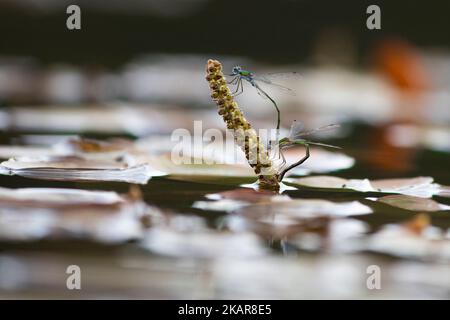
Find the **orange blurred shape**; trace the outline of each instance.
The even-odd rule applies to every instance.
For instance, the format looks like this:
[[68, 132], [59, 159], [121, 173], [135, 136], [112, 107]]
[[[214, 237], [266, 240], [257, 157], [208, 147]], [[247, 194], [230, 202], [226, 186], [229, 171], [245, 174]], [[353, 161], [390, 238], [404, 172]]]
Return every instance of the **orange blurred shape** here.
[[431, 225], [430, 217], [427, 214], [421, 213], [415, 216], [411, 219], [403, 223], [403, 225], [406, 229], [415, 234], [418, 235], [422, 234], [423, 231]]
[[399, 40], [385, 40], [375, 49], [374, 60], [376, 69], [388, 78], [397, 88], [414, 93], [418, 93], [423, 91], [430, 87], [429, 77], [421, 59], [414, 47], [403, 41]]
[[368, 143], [371, 147], [370, 149], [366, 151], [364, 157], [362, 158], [366, 163], [366, 164], [375, 169], [399, 173], [402, 172], [407, 172], [414, 169], [414, 159], [416, 154], [416, 150], [409, 148], [401, 148], [391, 145], [387, 137], [387, 130], [390, 124], [386, 124], [385, 126], [380, 126], [369, 130]]

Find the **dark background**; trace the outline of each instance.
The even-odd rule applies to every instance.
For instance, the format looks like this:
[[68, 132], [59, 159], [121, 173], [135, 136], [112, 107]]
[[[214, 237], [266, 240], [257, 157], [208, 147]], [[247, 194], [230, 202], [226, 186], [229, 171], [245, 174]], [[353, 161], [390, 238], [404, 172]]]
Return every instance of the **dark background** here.
[[[357, 49], [359, 62], [364, 64], [364, 58], [379, 39], [386, 37], [402, 38], [420, 47], [449, 47], [450, 38], [447, 33], [450, 28], [450, 6], [448, 0], [420, 1], [351, 1], [251, 0], [247, 1], [239, 0], [181, 1], [184, 9], [178, 12], [180, 1], [161, 1], [158, 10], [145, 6], [143, 0], [122, 1], [118, 7], [111, 6], [109, 1], [67, 1], [45, 0], [33, 2], [26, 0], [0, 1], [0, 26], [2, 38], [0, 42], [0, 55], [21, 55], [34, 57], [41, 63], [58, 62], [118, 66], [139, 54], [148, 53], [209, 53], [239, 55], [273, 63], [299, 62], [308, 57], [318, 36], [325, 30], [339, 30], [350, 34]], [[81, 8], [82, 30], [70, 32], [66, 27], [66, 9], [69, 4], [78, 4]], [[381, 8], [382, 30], [367, 30], [366, 25], [366, 9], [369, 4], [378, 4]]]

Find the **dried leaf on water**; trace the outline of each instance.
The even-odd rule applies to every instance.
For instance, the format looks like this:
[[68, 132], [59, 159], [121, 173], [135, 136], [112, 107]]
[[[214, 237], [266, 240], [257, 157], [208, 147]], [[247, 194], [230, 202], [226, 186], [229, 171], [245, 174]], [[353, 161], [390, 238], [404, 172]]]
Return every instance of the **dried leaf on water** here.
[[391, 193], [409, 195], [418, 197], [429, 198], [433, 196], [444, 192], [448, 188], [433, 182], [433, 178], [429, 177], [418, 177], [410, 178], [388, 179], [373, 180], [365, 179], [347, 179], [331, 176], [310, 176], [312, 177], [294, 178], [290, 178], [286, 179], [286, 182], [302, 187], [315, 188], [336, 191], [352, 191], [378, 193]]
[[147, 212], [148, 208], [141, 200], [125, 195], [120, 195], [114, 192], [67, 189], [37, 188], [13, 189], [0, 188], [0, 239], [4, 241], [31, 241], [43, 239], [80, 239], [97, 241], [107, 243], [113, 243], [122, 242], [142, 237], [143, 227], [140, 220]]
[[166, 175], [163, 172], [153, 169], [148, 164], [136, 163], [132, 157], [122, 157], [114, 159], [109, 158], [101, 159], [87, 159], [81, 156], [58, 156], [56, 157], [25, 157], [15, 158], [5, 161], [0, 164], [0, 174], [11, 175], [17, 175], [30, 178], [49, 180], [74, 181], [114, 181], [144, 184], [153, 176], [157, 176]]
[[405, 195], [390, 195], [388, 196], [384, 196], [377, 199], [369, 198], [368, 199], [387, 204], [391, 206], [407, 210], [416, 211], [423, 211], [430, 212], [439, 211], [450, 210], [450, 206], [438, 203], [434, 200], [425, 198], [411, 196]]
[[195, 158], [186, 158], [187, 164], [177, 164], [173, 162], [169, 154], [164, 154], [158, 156], [148, 157], [148, 162], [156, 169], [168, 173], [171, 177], [192, 180], [201, 180], [206, 177], [233, 177], [254, 178], [254, 174], [252, 170], [248, 165], [225, 164], [208, 164], [202, 163], [202, 158], [195, 164]]
[[[243, 152], [236, 148], [225, 148], [212, 145], [214, 146], [208, 146], [208, 152], [193, 150], [189, 153], [184, 154], [180, 162], [185, 161], [185, 164], [175, 164], [172, 160], [169, 151], [155, 155], [148, 155], [147, 160], [149, 164], [158, 169], [167, 173], [173, 178], [180, 178], [184, 180], [201, 180], [207, 177], [231, 177], [254, 178], [254, 174], [252, 170], [248, 165]], [[336, 152], [330, 152], [313, 148], [311, 151], [311, 159], [300, 167], [294, 170], [289, 174], [302, 175], [312, 173], [321, 173], [347, 169], [354, 165], [354, 159], [344, 154]], [[289, 149], [286, 155], [287, 162], [294, 162], [300, 157], [298, 152], [291, 152]], [[143, 148], [141, 144], [139, 148]]]
[[411, 258], [430, 261], [446, 262], [450, 262], [450, 238], [446, 236], [442, 230], [429, 224], [429, 219], [423, 215], [419, 215], [406, 222], [401, 224], [391, 224], [387, 225], [370, 237], [367, 246], [368, 250], [405, 258]]

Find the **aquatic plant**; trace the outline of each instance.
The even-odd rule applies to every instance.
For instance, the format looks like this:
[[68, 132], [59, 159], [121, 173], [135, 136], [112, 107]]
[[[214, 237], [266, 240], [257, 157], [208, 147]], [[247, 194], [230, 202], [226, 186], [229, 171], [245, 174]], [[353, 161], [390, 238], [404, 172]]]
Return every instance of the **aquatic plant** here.
[[206, 68], [206, 80], [208, 81], [212, 98], [218, 106], [218, 112], [223, 118], [229, 130], [232, 130], [236, 142], [243, 151], [249, 164], [258, 176], [260, 188], [266, 189], [279, 190], [279, 181], [278, 170], [274, 165], [265, 146], [261, 143], [261, 139], [248, 121], [244, 116], [237, 103], [235, 102], [222, 71], [222, 66], [219, 61], [210, 59], [207, 63]]
[[[229, 87], [222, 70], [222, 66], [219, 61], [210, 59], [207, 63], [206, 68], [206, 79], [210, 86], [212, 98], [218, 106], [218, 112], [223, 118], [229, 130], [232, 130], [236, 142], [244, 152], [249, 165], [253, 168], [256, 175], [258, 175], [260, 188], [267, 189], [279, 190], [279, 184], [283, 179], [286, 173], [305, 162], [310, 156], [309, 145], [315, 145], [324, 147], [339, 148], [334, 146], [310, 141], [303, 138], [304, 137], [320, 131], [334, 128], [338, 125], [330, 125], [307, 131], [303, 131], [303, 126], [298, 123], [294, 122], [291, 128], [290, 136], [278, 140], [279, 125], [280, 117], [279, 110], [275, 102], [274, 103], [278, 112], [277, 133], [276, 141], [271, 141], [267, 149], [261, 142], [261, 139], [245, 117], [238, 105], [234, 100], [234, 96]], [[305, 147], [306, 153], [304, 157], [287, 166], [283, 150], [296, 145], [301, 145]], [[236, 70], [231, 75], [236, 77], [229, 83], [234, 84], [238, 78], [238, 91], [242, 84], [242, 78], [246, 75], [236, 74]], [[247, 79], [258, 91], [263, 93], [273, 101], [256, 83], [257, 79], [253, 76]], [[273, 164], [276, 162], [277, 152], [282, 164]], [[274, 153], [273, 147], [278, 151]]]

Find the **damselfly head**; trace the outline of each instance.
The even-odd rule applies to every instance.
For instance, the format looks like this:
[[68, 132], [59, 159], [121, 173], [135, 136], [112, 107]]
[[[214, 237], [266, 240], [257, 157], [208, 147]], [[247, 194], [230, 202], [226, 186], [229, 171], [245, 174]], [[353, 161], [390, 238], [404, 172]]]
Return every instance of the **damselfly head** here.
[[241, 66], [236, 66], [232, 68], [232, 72], [231, 76], [235, 75], [239, 75], [242, 69]]

